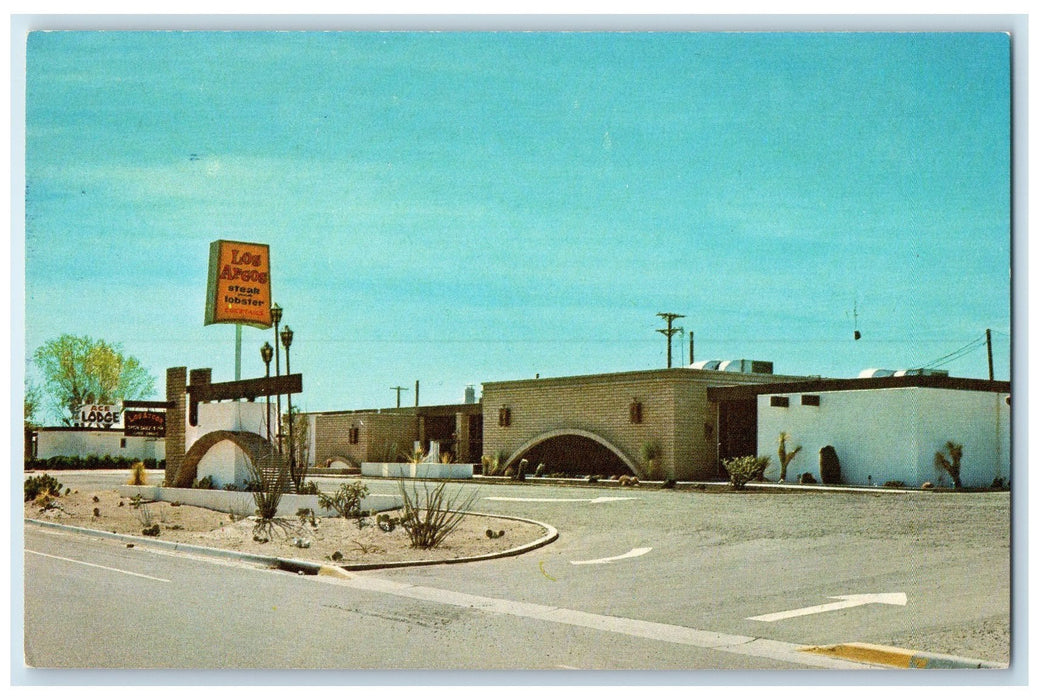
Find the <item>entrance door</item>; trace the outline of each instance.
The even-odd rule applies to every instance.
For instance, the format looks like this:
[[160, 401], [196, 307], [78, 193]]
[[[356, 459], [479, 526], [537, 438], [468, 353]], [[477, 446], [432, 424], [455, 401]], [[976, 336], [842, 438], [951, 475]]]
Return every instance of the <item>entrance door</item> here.
[[719, 403], [719, 424], [718, 428], [719, 452], [718, 475], [722, 478], [728, 478], [720, 460], [757, 454], [757, 399], [724, 401]]

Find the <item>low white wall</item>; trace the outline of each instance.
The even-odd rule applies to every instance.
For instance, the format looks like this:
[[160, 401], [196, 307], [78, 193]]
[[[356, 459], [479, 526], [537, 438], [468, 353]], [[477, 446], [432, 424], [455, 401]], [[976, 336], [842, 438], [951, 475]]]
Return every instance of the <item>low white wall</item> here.
[[451, 479], [468, 479], [473, 477], [474, 469], [474, 464], [408, 463], [378, 463], [364, 462], [361, 466], [361, 475], [390, 478]]
[[[118, 491], [122, 497], [129, 498], [139, 494], [144, 500], [174, 502], [224, 512], [233, 511], [250, 515], [254, 513], [256, 508], [252, 493], [220, 490], [171, 488], [156, 486], [138, 486], [120, 485]], [[320, 508], [317, 495], [284, 494], [279, 504], [278, 515], [285, 517], [294, 517], [300, 508], [310, 508], [320, 517], [332, 517], [337, 515], [334, 511]], [[403, 505], [402, 496], [395, 494], [372, 494], [362, 499], [360, 506], [361, 511], [383, 511], [396, 509]]]
[[781, 394], [790, 398], [788, 407], [771, 407], [769, 395], [758, 396], [758, 455], [772, 457], [772, 465], [766, 473], [769, 478], [779, 478], [777, 450], [780, 431], [788, 433], [787, 451], [801, 444], [802, 450], [788, 467], [787, 482], [795, 481], [800, 473], [809, 472], [819, 481], [819, 449], [832, 444], [840, 460], [842, 483], [860, 485], [900, 481], [914, 487], [928, 481], [951, 485], [951, 478], [934, 468], [934, 452], [945, 451], [946, 441], [958, 442], [965, 447], [960, 475], [964, 487], [989, 487], [996, 478], [1010, 478], [1010, 411], [1003, 393], [913, 387], [851, 391], [811, 392], [820, 397], [820, 406], [801, 405], [801, 393]]
[[125, 436], [122, 430], [63, 430], [39, 430], [37, 434], [37, 459], [46, 459], [59, 456], [70, 457], [106, 456], [136, 459], [152, 459], [161, 460], [165, 458], [165, 444], [163, 438], [149, 438], [138, 436]]

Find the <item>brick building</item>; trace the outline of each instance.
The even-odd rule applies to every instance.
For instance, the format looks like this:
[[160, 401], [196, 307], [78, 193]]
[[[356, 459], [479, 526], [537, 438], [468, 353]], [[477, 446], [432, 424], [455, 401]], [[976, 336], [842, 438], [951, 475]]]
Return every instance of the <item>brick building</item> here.
[[479, 403], [389, 409], [321, 412], [308, 414], [310, 443], [310, 453], [315, 464], [321, 465], [331, 461], [359, 467], [362, 462], [402, 462], [411, 454], [415, 441], [420, 442], [424, 451], [428, 450], [432, 441], [439, 442], [441, 454], [449, 453], [457, 463], [479, 463], [483, 453], [482, 434], [483, 419]]
[[[722, 405], [708, 400], [707, 387], [804, 379], [771, 375], [768, 363], [745, 364], [760, 371], [728, 371], [682, 368], [487, 383], [483, 384], [484, 453], [505, 455], [510, 465], [525, 457], [532, 466], [544, 461], [548, 472], [559, 466], [587, 473], [633, 473], [643, 478], [718, 479], [720, 459], [756, 452], [756, 406], [733, 403]], [[655, 465], [646, 463], [644, 445], [655, 444], [660, 452]]]

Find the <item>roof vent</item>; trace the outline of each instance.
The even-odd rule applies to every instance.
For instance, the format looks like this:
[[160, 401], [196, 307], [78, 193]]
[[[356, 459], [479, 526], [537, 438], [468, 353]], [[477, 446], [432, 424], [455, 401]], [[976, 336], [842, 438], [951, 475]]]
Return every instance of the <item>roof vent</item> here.
[[737, 360], [707, 360], [696, 362], [690, 365], [690, 369], [709, 370], [738, 373], [773, 374], [773, 362], [743, 359]]
[[902, 369], [896, 370], [869, 368], [861, 371], [857, 377], [862, 378], [896, 377], [913, 376], [938, 376], [947, 377], [949, 374], [947, 370], [918, 368], [914, 369]]

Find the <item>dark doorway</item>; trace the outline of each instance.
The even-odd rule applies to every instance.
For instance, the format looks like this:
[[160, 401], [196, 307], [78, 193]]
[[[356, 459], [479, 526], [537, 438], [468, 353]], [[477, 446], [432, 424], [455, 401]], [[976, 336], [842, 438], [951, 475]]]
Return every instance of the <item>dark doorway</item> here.
[[718, 429], [719, 451], [717, 469], [719, 478], [729, 478], [721, 464], [721, 460], [757, 454], [757, 399], [724, 401], [719, 402], [719, 424]]
[[576, 435], [563, 435], [546, 440], [532, 447], [516, 457], [512, 464], [517, 466], [520, 459], [528, 459], [529, 476], [533, 474], [539, 464], [545, 464], [544, 475], [555, 474], [569, 476], [599, 475], [604, 476], [632, 474], [632, 472], [622, 460], [608, 448], [589, 438]]

